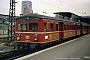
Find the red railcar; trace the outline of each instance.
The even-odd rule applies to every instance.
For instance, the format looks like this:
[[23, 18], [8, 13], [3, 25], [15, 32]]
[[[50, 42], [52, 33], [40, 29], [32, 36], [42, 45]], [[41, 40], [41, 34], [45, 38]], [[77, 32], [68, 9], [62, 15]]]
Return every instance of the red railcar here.
[[78, 36], [82, 35], [82, 26], [80, 22], [76, 22], [76, 27], [75, 25], [76, 32], [76, 36]]
[[54, 41], [61, 39], [60, 38], [59, 23], [57, 19], [56, 18], [44, 16], [35, 14], [31, 14], [29, 15], [23, 16], [19, 18], [17, 18], [16, 23], [15, 38], [15, 42], [19, 43], [32, 44], [43, 44]]
[[85, 35], [83, 34], [88, 34], [89, 32], [88, 33], [89, 29], [88, 26], [89, 28], [89, 24], [81, 22], [80, 21], [82, 28], [82, 34]]
[[89, 27], [90, 27], [88, 24], [87, 26], [83, 23], [77, 22], [79, 23], [72, 21], [66, 20], [53, 17], [46, 16], [37, 14], [31, 14], [23, 16], [22, 16], [18, 18], [17, 18], [16, 22], [15, 35], [15, 43], [16, 41], [19, 45], [22, 44], [28, 44], [26, 45], [30, 44], [32, 46], [33, 43], [35, 45], [33, 46], [44, 44], [42, 45], [50, 43], [57, 42], [61, 41], [63, 38], [63, 40], [77, 36], [81, 36], [79, 35], [90, 33], [90, 31]]
[[62, 39], [67, 39], [73, 37], [77, 36], [76, 35], [75, 24], [75, 22], [74, 21], [64, 20], [61, 22], [60, 23], [61, 27], [60, 25], [61, 38]]

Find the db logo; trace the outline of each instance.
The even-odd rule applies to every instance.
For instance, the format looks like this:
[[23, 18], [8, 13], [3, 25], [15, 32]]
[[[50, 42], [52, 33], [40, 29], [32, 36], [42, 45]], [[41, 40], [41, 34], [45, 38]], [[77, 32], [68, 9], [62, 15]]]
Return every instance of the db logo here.
[[29, 36], [26, 35], [25, 38], [28, 39], [29, 39]]

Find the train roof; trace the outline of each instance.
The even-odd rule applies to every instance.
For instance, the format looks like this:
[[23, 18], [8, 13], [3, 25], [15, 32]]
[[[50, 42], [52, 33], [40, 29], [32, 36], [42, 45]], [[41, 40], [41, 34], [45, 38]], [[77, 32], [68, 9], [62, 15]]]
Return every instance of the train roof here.
[[84, 26], [90, 26], [90, 24], [82, 22], [79, 22]]
[[19, 17], [15, 20], [22, 20], [25, 19], [23, 20], [27, 19], [26, 20], [30, 19], [35, 20], [47, 19], [56, 20], [61, 20], [59, 18], [47, 16], [38, 14], [27, 14], [29, 15], [24, 15], [20, 17]]
[[[76, 23], [76, 21], [64, 19], [60, 19], [61, 21], [59, 22], [67, 22]], [[59, 21], [59, 20], [58, 19], [58, 21]]]
[[54, 17], [47, 16], [38, 14], [29, 14], [27, 15], [21, 16], [16, 19], [17, 20], [30, 20], [28, 19], [37, 20], [42, 20], [43, 19], [48, 20], [48, 19], [52, 20], [56, 20], [60, 22], [69, 22], [79, 24], [81, 24], [85, 26], [90, 26], [89, 24], [82, 22], [77, 22], [70, 20], [62, 19]]
[[76, 24], [80, 24], [84, 26], [90, 26], [90, 24], [83, 22], [76, 22]]
[[74, 21], [63, 19], [59, 19], [61, 18], [47, 16], [38, 14], [27, 14], [29, 15], [24, 15], [20, 17], [19, 17], [15, 20], [30, 20], [28, 19], [37, 20], [46, 20], [50, 19], [51, 20], [56, 20], [60, 22], [76, 22]]

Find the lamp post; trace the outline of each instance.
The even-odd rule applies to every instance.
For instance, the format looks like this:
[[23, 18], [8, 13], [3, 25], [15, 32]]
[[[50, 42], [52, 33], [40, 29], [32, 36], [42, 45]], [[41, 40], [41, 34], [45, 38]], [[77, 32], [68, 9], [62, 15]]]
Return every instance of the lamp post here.
[[84, 12], [81, 16], [86, 14], [86, 12]]
[[80, 22], [80, 20], [77, 21]]
[[48, 13], [46, 12], [42, 12], [46, 14]]

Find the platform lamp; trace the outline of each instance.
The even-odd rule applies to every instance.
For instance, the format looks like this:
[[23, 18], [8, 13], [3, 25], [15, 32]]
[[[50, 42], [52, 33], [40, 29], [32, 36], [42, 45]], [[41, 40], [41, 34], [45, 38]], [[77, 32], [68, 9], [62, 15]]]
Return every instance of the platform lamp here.
[[81, 16], [86, 14], [86, 12], [84, 12]]
[[48, 13], [44, 12], [42, 12], [46, 14]]
[[80, 20], [77, 21], [80, 22]]

